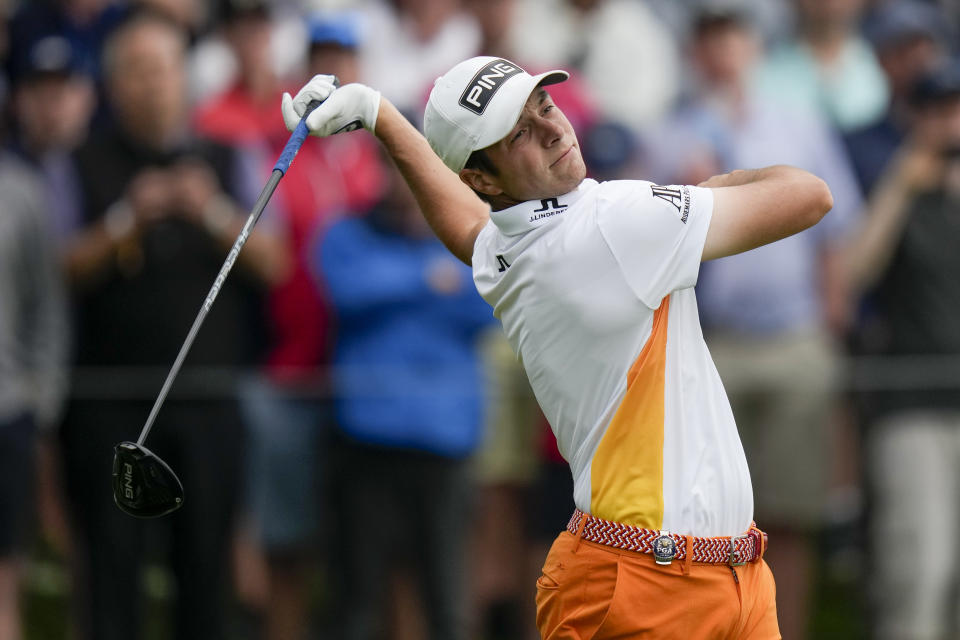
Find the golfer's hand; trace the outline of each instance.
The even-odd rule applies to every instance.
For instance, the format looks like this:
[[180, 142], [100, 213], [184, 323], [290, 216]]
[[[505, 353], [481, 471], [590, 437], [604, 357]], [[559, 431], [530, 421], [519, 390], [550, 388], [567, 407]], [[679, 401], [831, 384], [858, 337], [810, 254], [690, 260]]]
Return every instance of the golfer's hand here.
[[282, 112], [286, 126], [291, 131], [295, 128], [306, 109], [307, 104], [316, 99], [324, 102], [308, 116], [306, 123], [311, 135], [323, 137], [346, 131], [351, 131], [362, 127], [373, 133], [380, 104], [380, 93], [365, 85], [353, 83], [337, 89], [334, 83], [334, 77], [327, 75], [316, 75], [293, 98], [285, 92], [282, 102]]

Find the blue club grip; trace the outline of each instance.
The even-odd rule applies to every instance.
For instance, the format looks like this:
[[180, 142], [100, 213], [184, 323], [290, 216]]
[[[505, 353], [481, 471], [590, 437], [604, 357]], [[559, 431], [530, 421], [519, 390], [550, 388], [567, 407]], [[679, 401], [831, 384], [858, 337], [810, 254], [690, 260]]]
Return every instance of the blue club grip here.
[[[294, 158], [309, 134], [309, 131], [306, 124], [306, 119], [322, 102], [318, 100], [314, 100], [309, 102], [303, 115], [291, 135], [276, 163], [273, 170], [285, 174], [289, 168]], [[339, 87], [339, 81], [334, 78], [334, 85]]]

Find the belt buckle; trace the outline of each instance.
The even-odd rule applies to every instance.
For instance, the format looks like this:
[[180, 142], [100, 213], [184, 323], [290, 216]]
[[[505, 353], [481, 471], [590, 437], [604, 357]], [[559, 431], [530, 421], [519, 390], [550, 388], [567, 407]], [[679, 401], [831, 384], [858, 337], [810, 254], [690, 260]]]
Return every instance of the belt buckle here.
[[738, 553], [736, 547], [736, 542], [743, 538], [750, 538], [750, 533], [743, 535], [730, 538], [729, 554], [729, 558], [728, 562], [729, 566], [734, 567], [742, 566], [747, 564], [748, 560], [738, 561]]
[[[729, 561], [731, 567], [742, 566], [761, 557], [762, 549], [762, 532], [753, 525], [750, 530], [745, 534], [740, 536], [730, 538]], [[738, 562], [737, 559], [736, 541], [742, 539], [750, 539], [752, 538], [754, 542], [754, 549], [753, 558], [743, 560]]]
[[653, 540], [652, 551], [656, 565], [670, 565], [677, 553], [677, 547], [675, 541], [668, 531], [661, 531], [659, 536]]

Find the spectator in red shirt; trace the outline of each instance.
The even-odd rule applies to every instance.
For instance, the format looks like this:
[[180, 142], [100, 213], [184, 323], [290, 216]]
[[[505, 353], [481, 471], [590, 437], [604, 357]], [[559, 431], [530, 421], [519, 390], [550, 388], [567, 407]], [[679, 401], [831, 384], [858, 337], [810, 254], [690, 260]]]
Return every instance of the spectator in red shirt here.
[[[381, 173], [375, 142], [362, 136], [342, 136], [305, 143], [272, 199], [263, 222], [280, 226], [290, 259], [290, 270], [269, 292], [269, 347], [261, 374], [248, 381], [241, 396], [249, 439], [248, 474], [250, 528], [255, 546], [239, 556], [254, 563], [237, 567], [241, 598], [265, 605], [265, 638], [295, 639], [305, 635], [309, 561], [325, 502], [319, 492], [326, 466], [323, 457], [329, 415], [322, 392], [330, 340], [330, 317], [324, 297], [307, 268], [304, 255], [321, 228], [345, 211], [365, 211], [379, 197]], [[289, 136], [277, 108], [283, 92], [303, 83], [302, 77], [289, 84], [278, 77], [271, 62], [269, 45], [274, 26], [267, 2], [228, 0], [224, 6], [223, 34], [234, 53], [239, 71], [232, 87], [196, 108], [195, 121], [200, 131], [218, 140], [244, 146], [260, 159], [260, 170], [265, 180]], [[357, 81], [357, 27], [349, 16], [320, 16], [308, 22], [310, 44], [307, 67], [310, 75], [321, 72], [337, 75], [344, 84]], [[245, 571], [262, 559], [266, 560], [267, 576], [266, 593], [255, 571]]]

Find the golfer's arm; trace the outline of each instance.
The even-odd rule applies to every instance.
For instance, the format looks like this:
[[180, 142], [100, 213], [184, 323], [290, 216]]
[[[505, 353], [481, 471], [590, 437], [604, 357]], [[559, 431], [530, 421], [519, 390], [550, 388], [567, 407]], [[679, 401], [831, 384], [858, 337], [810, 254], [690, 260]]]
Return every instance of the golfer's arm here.
[[474, 194], [435, 154], [424, 137], [396, 109], [388, 100], [382, 99], [375, 128], [376, 135], [393, 159], [417, 200], [425, 218], [437, 236], [456, 257], [467, 264], [471, 264], [474, 243], [478, 234], [489, 219], [489, 207]]
[[811, 173], [782, 164], [761, 169], [738, 171], [712, 178], [699, 186], [712, 187], [714, 195], [714, 210], [703, 251], [702, 260], [709, 260], [739, 253], [779, 240], [804, 230], [816, 224], [833, 206], [832, 196], [825, 182]]

